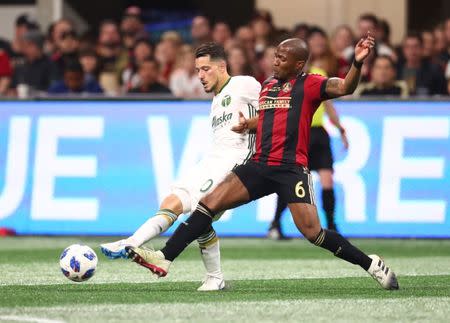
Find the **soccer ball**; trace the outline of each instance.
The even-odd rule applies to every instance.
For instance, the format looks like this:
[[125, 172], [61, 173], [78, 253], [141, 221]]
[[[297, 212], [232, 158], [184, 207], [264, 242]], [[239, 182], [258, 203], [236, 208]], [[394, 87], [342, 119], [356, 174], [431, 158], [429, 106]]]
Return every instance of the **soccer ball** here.
[[66, 248], [62, 253], [60, 257], [60, 266], [61, 270], [65, 277], [73, 281], [78, 282], [82, 282], [87, 280], [93, 276], [95, 272], [97, 265], [98, 260], [95, 252], [89, 247], [85, 245], [79, 244], [73, 244]]

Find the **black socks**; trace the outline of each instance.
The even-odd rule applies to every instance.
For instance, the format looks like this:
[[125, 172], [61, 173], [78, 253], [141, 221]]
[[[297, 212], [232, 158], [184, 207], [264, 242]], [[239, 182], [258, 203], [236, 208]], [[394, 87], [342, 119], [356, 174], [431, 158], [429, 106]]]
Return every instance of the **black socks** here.
[[200, 202], [196, 209], [186, 221], [181, 223], [167, 242], [165, 247], [161, 250], [167, 260], [173, 261], [189, 244], [205, 232], [211, 224], [214, 216], [212, 211], [207, 206]]
[[364, 270], [368, 270], [372, 261], [373, 260], [360, 250], [354, 246], [340, 234], [334, 231], [327, 230], [322, 229], [316, 239], [313, 243], [316, 245], [328, 250], [332, 252], [335, 256], [345, 260], [353, 264], [360, 265]]
[[327, 224], [328, 229], [335, 230], [336, 230], [334, 219], [335, 207], [335, 198], [334, 189], [332, 188], [330, 189], [322, 189], [322, 206], [325, 213], [326, 214]]

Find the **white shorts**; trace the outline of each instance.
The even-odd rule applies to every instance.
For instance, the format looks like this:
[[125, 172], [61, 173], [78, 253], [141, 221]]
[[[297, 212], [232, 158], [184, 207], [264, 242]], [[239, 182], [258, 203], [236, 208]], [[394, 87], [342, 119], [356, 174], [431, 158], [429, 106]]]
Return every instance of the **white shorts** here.
[[243, 151], [238, 153], [235, 151], [227, 153], [225, 150], [219, 155], [209, 155], [200, 161], [197, 165], [184, 175], [172, 185], [172, 193], [178, 197], [182, 203], [183, 207], [183, 213], [191, 213], [196, 207], [201, 198], [205, 195], [210, 192], [231, 172], [234, 167], [243, 163], [252, 155], [247, 151]]

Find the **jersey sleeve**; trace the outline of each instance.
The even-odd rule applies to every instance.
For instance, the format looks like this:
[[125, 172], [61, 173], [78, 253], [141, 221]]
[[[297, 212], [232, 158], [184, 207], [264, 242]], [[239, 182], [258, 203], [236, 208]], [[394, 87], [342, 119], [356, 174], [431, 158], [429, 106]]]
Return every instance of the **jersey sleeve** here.
[[246, 106], [242, 110], [243, 114], [248, 118], [254, 117], [259, 106], [259, 96], [261, 89], [261, 85], [255, 78], [251, 77], [245, 77], [245, 78], [240, 86], [242, 90], [242, 98]]
[[320, 75], [314, 74], [309, 74], [306, 80], [305, 85], [305, 92], [307, 92], [309, 97], [311, 101], [315, 102], [319, 102], [324, 101], [329, 99], [329, 97], [326, 92], [326, 86], [328, 79], [328, 78]]

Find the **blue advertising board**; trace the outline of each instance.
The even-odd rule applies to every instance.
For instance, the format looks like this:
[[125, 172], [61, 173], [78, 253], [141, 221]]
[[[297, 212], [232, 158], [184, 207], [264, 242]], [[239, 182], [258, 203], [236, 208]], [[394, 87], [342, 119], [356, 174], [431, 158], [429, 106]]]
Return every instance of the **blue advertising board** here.
[[[208, 148], [208, 137], [210, 133], [209, 102], [154, 101], [0, 101], [0, 226], [14, 229], [20, 234], [130, 234], [156, 211], [162, 198], [170, 192], [171, 183], [198, 161]], [[336, 101], [335, 105], [347, 130], [350, 146], [348, 152], [343, 149], [338, 132], [327, 122], [326, 126], [331, 136], [335, 160], [335, 179], [337, 199], [336, 221], [341, 231], [347, 236], [370, 237], [450, 237], [450, 102], [436, 102]], [[274, 213], [276, 197], [270, 196], [228, 212], [214, 225], [219, 235], [264, 236]], [[283, 222], [287, 235], [299, 235], [287, 210]], [[325, 221], [320, 206], [320, 186], [316, 176], [315, 187], [321, 221]]]

